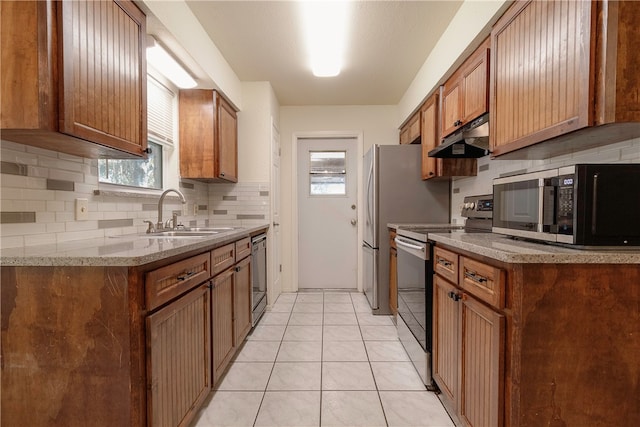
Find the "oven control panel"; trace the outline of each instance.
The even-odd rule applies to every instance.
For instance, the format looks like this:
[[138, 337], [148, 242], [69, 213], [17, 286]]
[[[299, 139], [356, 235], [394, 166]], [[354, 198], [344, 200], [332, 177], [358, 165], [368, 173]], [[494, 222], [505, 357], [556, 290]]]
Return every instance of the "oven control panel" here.
[[493, 194], [488, 195], [470, 196], [465, 196], [464, 201], [461, 207], [461, 216], [469, 218], [480, 218], [491, 219], [493, 216]]

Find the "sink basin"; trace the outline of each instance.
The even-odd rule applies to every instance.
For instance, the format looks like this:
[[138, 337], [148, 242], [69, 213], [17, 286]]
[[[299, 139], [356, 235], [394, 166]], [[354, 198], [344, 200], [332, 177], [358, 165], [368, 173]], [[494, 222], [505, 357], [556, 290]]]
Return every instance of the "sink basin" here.
[[211, 236], [219, 233], [219, 231], [209, 230], [206, 231], [202, 230], [173, 230], [171, 231], [167, 231], [147, 234], [146, 237], [202, 237]]
[[185, 231], [196, 232], [225, 232], [234, 230], [238, 228], [239, 227], [202, 227], [198, 228], [191, 228], [187, 230], [183, 230]]

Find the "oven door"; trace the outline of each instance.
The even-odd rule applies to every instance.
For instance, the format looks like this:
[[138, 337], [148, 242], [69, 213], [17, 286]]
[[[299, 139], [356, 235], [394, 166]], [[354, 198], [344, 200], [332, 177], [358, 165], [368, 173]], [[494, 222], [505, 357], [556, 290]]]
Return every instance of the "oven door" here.
[[427, 288], [431, 286], [430, 269], [430, 244], [403, 237], [398, 235], [395, 240], [397, 247], [397, 255], [398, 264], [397, 269], [398, 291], [398, 313], [413, 335], [425, 352], [431, 352], [431, 308], [432, 290]]

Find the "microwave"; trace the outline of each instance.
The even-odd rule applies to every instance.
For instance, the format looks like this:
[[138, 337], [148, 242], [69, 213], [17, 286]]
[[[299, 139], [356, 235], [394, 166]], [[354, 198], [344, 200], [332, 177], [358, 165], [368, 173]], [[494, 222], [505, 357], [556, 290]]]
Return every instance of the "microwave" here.
[[570, 245], [602, 247], [640, 246], [640, 164], [577, 164], [572, 166], [497, 178], [493, 182], [493, 232], [518, 237]]

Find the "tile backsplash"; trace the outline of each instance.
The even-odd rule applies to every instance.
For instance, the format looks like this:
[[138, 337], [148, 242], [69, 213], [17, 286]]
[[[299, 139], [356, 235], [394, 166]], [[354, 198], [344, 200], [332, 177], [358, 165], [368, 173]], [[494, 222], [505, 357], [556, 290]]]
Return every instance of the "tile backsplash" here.
[[521, 173], [549, 169], [581, 163], [640, 163], [640, 137], [630, 140], [543, 160], [501, 160], [497, 159], [491, 160], [489, 155], [478, 159], [478, 172], [476, 177], [454, 178], [452, 184], [452, 221], [463, 224], [463, 219], [460, 215], [460, 208], [465, 195], [476, 195], [491, 194], [493, 179], [506, 174]]
[[[0, 232], [2, 248], [47, 244], [74, 240], [144, 232], [147, 227], [143, 220], [157, 221], [158, 192], [140, 193], [98, 183], [97, 160], [83, 158], [6, 141], [0, 141]], [[180, 190], [188, 201], [183, 207], [176, 195], [169, 192], [164, 202], [163, 219], [170, 219], [173, 212], [179, 214], [179, 222], [187, 226], [231, 225], [236, 226], [261, 224], [269, 221], [270, 208], [269, 183], [208, 184], [196, 181], [185, 180], [180, 182]], [[78, 198], [88, 199], [89, 207], [88, 220], [75, 221], [75, 203]]]

